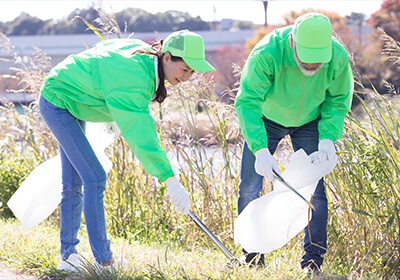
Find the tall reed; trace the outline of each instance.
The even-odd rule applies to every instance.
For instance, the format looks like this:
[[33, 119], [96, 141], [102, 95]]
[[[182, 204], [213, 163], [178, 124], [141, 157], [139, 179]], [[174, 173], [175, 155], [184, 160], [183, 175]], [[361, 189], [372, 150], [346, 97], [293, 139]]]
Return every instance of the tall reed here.
[[399, 190], [399, 176], [400, 172], [399, 153], [399, 115], [398, 100], [391, 101], [378, 95], [367, 104], [364, 100], [360, 100], [366, 119], [357, 119], [351, 116], [347, 119], [343, 137], [338, 141], [339, 155], [340, 162], [332, 174], [327, 177], [332, 197], [330, 206], [331, 212], [329, 224], [329, 240], [332, 242], [328, 258], [338, 270], [361, 275], [367, 275], [372, 272], [380, 271], [383, 276], [399, 275], [399, 251], [400, 247], [399, 238], [399, 203], [400, 199]]
[[[362, 84], [358, 84], [363, 90], [355, 96], [360, 104], [346, 120], [344, 134], [336, 144], [339, 151], [339, 164], [327, 179], [331, 195], [330, 206], [331, 214], [329, 224], [329, 239], [331, 243], [328, 259], [336, 270], [360, 276], [367, 276], [376, 273], [386, 279], [395, 276], [400, 277], [400, 217], [399, 212], [400, 190], [399, 186], [400, 158], [399, 145], [400, 138], [399, 123], [400, 111], [399, 107], [400, 101], [397, 95], [391, 95], [382, 96], [374, 90], [365, 89]], [[395, 63], [399, 63], [399, 44], [381, 30], [384, 44], [383, 49]]]
[[[160, 107], [155, 104], [151, 106], [153, 115], [159, 131], [161, 145], [166, 150], [173, 165], [175, 171], [184, 187], [189, 191], [192, 204], [192, 209], [213, 231], [224, 239], [232, 241], [232, 222], [235, 215], [235, 203], [237, 180], [237, 171], [239, 163], [238, 155], [240, 150], [239, 138], [239, 132], [233, 107], [219, 102], [206, 76], [198, 74], [191, 82], [179, 87], [169, 89], [169, 101]], [[110, 152], [114, 165], [109, 177], [109, 189], [106, 194], [107, 212], [112, 213], [111, 221], [113, 232], [121, 233], [125, 236], [143, 240], [156, 240], [169, 243], [174, 240], [179, 246], [203, 246], [208, 243], [208, 239], [198, 238], [200, 233], [185, 216], [177, 214], [170, 203], [165, 185], [161, 184], [147, 174], [130, 151], [125, 141], [121, 137]], [[223, 217], [218, 213], [224, 213]]]
[[[336, 144], [340, 163], [327, 178], [330, 209], [328, 247], [325, 267], [335, 273], [360, 277], [373, 277], [379, 275], [384, 278], [399, 277], [399, 174], [399, 110], [397, 96], [392, 99], [384, 98], [375, 92], [368, 101], [360, 100], [362, 114], [349, 116], [346, 120], [344, 135]], [[233, 223], [237, 214], [236, 207], [238, 177], [241, 149], [241, 135], [232, 105], [220, 103], [214, 91], [212, 78], [200, 74], [182, 86], [169, 88], [170, 96], [162, 106], [151, 105], [151, 113], [156, 123], [162, 148], [166, 150], [183, 185], [189, 192], [193, 210], [228, 247], [238, 253], [240, 248], [233, 244]], [[122, 236], [131, 241], [154, 242], [190, 249], [211, 246], [210, 242], [187, 217], [176, 213], [170, 203], [165, 185], [161, 184], [154, 178], [147, 174], [121, 136], [107, 151], [113, 163], [113, 168], [109, 173], [105, 200], [108, 228], [114, 235]], [[35, 105], [26, 107], [24, 115], [18, 114], [10, 103], [1, 109], [0, 135], [2, 140], [0, 148], [2, 158], [12, 155], [26, 158], [25, 164], [33, 167], [57, 153], [57, 145], [41, 119]], [[300, 245], [296, 237], [292, 242], [268, 256], [272, 263], [282, 254], [292, 251]], [[34, 75], [20, 75], [22, 79]], [[37, 94], [39, 87], [31, 87]]]

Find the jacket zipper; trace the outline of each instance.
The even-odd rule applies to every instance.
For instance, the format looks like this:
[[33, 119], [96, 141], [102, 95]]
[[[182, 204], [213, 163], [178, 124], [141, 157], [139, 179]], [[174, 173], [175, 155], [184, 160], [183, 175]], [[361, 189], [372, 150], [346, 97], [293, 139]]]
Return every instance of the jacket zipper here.
[[302, 78], [302, 92], [301, 99], [300, 103], [299, 110], [294, 123], [293, 126], [296, 126], [297, 123], [301, 113], [304, 101], [304, 97], [305, 93], [304, 95], [305, 80], [305, 76], [303, 73]]

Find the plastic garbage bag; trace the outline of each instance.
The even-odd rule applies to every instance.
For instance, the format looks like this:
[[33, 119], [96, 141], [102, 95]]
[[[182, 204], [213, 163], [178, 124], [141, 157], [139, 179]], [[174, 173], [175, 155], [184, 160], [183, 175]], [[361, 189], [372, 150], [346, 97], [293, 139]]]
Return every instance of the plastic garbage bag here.
[[[268, 253], [277, 249], [283, 246], [307, 226], [309, 219], [311, 219], [311, 212], [308, 205], [292, 191], [277, 180], [275, 180], [272, 191], [261, 197], [249, 203], [237, 218], [234, 223], [234, 240], [236, 244], [240, 244], [247, 252], [253, 252]], [[336, 160], [328, 161], [318, 164], [313, 164], [305, 152], [302, 149], [291, 155], [290, 160], [282, 176], [289, 184], [308, 200], [310, 200], [318, 182], [321, 178], [332, 171], [336, 164]]]
[[[41, 222], [49, 216], [56, 208], [61, 201], [62, 184], [61, 181], [61, 160], [59, 154], [41, 164], [31, 172], [29, 176], [25, 179], [17, 190], [12, 196], [7, 203], [8, 206], [26, 229], [33, 227]], [[87, 123], [86, 135], [95, 153], [106, 172], [111, 169], [112, 163], [104, 152], [105, 148], [114, 142], [118, 137], [120, 133], [115, 123]]]

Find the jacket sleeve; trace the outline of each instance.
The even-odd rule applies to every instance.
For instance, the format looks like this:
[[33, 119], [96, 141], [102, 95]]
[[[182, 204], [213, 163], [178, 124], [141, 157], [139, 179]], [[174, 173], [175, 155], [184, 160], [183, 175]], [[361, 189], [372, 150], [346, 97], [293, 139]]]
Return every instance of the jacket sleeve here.
[[262, 104], [266, 101], [267, 95], [273, 83], [273, 67], [272, 58], [268, 55], [261, 55], [260, 53], [254, 52], [248, 59], [242, 71], [241, 81], [238, 94], [235, 100], [235, 111], [236, 111], [243, 136], [248, 145], [249, 149], [254, 153], [261, 148], [266, 148], [268, 145], [267, 135], [262, 118]]
[[149, 107], [151, 96], [143, 93], [148, 92], [148, 89], [135, 88], [135, 92], [120, 90], [114, 91], [107, 95], [106, 101], [110, 111], [123, 136], [129, 145], [135, 155], [140, 161], [147, 172], [153, 176], [157, 177], [161, 182], [174, 175], [169, 161], [166, 155], [166, 152], [161, 149], [154, 121], [150, 114]]
[[333, 74], [331, 86], [327, 89], [325, 101], [322, 103], [321, 110], [321, 119], [318, 126], [319, 132], [319, 139], [329, 139], [334, 142], [342, 136], [345, 117], [350, 110], [352, 101], [354, 85], [352, 70], [346, 54], [346, 56], [342, 66]]

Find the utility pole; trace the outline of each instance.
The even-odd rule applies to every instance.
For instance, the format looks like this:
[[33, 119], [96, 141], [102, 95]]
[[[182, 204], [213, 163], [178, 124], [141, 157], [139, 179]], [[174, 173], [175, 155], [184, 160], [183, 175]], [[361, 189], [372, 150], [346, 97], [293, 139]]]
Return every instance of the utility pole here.
[[217, 30], [217, 17], [216, 13], [217, 14], [216, 10], [216, 6], [214, 4], [213, 9], [213, 30]]
[[269, 25], [268, 24], [267, 18], [267, 14], [268, 0], [263, 0], [264, 9], [265, 17], [265, 26]]

